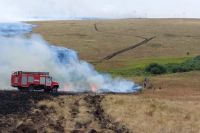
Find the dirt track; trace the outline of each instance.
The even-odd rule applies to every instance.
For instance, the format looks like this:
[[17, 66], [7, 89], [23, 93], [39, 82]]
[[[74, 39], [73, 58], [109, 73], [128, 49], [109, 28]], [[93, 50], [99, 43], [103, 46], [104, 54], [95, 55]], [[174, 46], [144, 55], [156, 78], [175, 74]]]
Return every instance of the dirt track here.
[[62, 93], [58, 94], [45, 94], [41, 92], [31, 92], [33, 93], [8, 91], [6, 92], [0, 92], [0, 132], [4, 133], [7, 132], [16, 132], [14, 133], [22, 132], [26, 133], [47, 132], [64, 132], [81, 133], [85, 132], [92, 133], [100, 132], [121, 133], [127, 133], [132, 132], [126, 127], [120, 123], [114, 122], [104, 111], [101, 105], [101, 101], [104, 99], [105, 95], [85, 94], [76, 95], [72, 94], [66, 94]]

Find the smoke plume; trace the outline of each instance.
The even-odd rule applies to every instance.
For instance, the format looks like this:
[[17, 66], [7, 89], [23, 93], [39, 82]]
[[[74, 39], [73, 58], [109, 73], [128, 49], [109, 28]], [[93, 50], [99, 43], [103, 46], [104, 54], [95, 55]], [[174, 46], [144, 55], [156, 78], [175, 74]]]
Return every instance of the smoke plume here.
[[30, 33], [35, 26], [30, 24], [23, 23], [17, 22], [13, 23], [0, 23], [0, 36], [11, 36], [23, 34], [28, 33]]
[[[50, 72], [54, 79], [60, 83], [60, 90], [65, 91], [85, 92], [85, 91], [108, 92], [134, 92], [141, 88], [132, 82], [126, 80], [122, 78], [113, 78], [108, 74], [102, 74], [96, 71], [93, 66], [85, 61], [79, 59], [76, 51], [62, 47], [59, 47], [51, 45], [43, 39], [40, 35], [34, 34], [28, 36], [23, 34], [21, 36], [22, 31], [26, 33], [32, 29], [32, 26], [24, 24], [19, 23], [11, 25], [12, 24], [1, 26], [0, 27], [0, 31], [5, 32], [0, 35], [0, 82], [2, 89], [14, 89], [10, 87], [10, 79], [11, 73], [15, 71], [19, 71]], [[18, 35], [12, 33], [20, 33]], [[1, 28], [3, 26], [3, 31]], [[5, 29], [6, 26], [8, 29]], [[8, 28], [12, 27], [11, 29]]]

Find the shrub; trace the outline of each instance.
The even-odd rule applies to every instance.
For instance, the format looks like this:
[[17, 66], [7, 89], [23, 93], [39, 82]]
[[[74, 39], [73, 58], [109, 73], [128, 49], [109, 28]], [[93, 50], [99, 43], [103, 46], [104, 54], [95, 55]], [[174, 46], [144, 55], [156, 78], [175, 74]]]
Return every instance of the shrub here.
[[195, 70], [200, 70], [200, 56], [197, 56], [193, 58], [188, 60], [183, 63], [179, 64], [168, 64], [167, 67], [166, 65], [168, 72], [172, 73], [183, 72], [187, 72]]
[[194, 58], [193, 59], [193, 60], [197, 60], [200, 61], [200, 55], [199, 55]]
[[171, 67], [169, 71], [173, 73], [184, 72], [192, 71], [190, 70], [192, 69], [188, 67], [183, 65], [175, 65]]
[[153, 63], [149, 65], [145, 68], [146, 73], [147, 72], [153, 74], [163, 74], [167, 72], [166, 68], [162, 65], [155, 63]]

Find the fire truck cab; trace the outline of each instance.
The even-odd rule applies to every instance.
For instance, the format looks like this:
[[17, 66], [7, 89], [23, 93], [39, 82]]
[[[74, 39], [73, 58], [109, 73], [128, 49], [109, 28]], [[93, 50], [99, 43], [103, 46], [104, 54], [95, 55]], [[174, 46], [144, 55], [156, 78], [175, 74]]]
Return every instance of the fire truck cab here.
[[57, 91], [59, 87], [59, 83], [52, 80], [52, 78], [49, 74], [49, 72], [28, 72], [18, 71], [13, 73], [12, 72], [11, 79], [11, 86], [14, 87], [18, 88], [18, 90], [23, 91], [43, 90], [46, 92], [51, 92], [49, 91], [57, 92]]

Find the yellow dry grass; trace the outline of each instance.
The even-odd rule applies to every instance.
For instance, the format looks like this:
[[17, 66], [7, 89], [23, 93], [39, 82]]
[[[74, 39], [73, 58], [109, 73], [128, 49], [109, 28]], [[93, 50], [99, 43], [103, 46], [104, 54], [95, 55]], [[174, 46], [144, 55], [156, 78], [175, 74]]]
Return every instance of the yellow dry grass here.
[[[190, 72], [188, 73], [176, 74], [172, 74], [168, 75], [158, 76], [150, 78], [153, 85], [153, 89], [149, 90], [144, 90], [141, 94], [137, 95], [115, 95], [107, 96], [102, 103], [102, 105], [107, 114], [108, 114], [117, 122], [123, 123], [136, 133], [175, 133], [179, 132], [184, 133], [195, 133], [200, 132], [200, 111], [199, 113], [200, 105], [199, 101], [200, 99], [200, 72]], [[138, 82], [141, 82], [141, 77], [135, 78], [136, 78]]]
[[200, 132], [200, 115], [199, 108], [200, 110], [200, 105], [199, 101], [192, 102], [190, 101], [177, 101], [162, 99], [152, 98], [148, 98], [139, 96], [129, 95], [130, 96], [124, 95], [123, 96], [117, 95], [107, 96], [102, 103], [103, 107], [106, 111], [106, 113], [110, 115], [116, 122], [120, 122], [128, 126], [133, 132], [138, 133], [175, 133], [179, 132], [184, 133], [195, 133]]
[[[105, 66], [116, 67], [122, 66], [127, 63], [134, 62], [134, 60], [142, 58], [159, 57], [183, 57], [187, 56], [187, 51], [192, 56], [199, 54], [200, 49], [199, 45], [200, 37], [200, 31], [198, 30], [200, 26], [200, 20], [190, 19], [128, 19], [124, 20], [98, 20], [76, 21], [68, 21], [34, 22], [31, 23], [38, 25], [36, 29], [32, 32], [39, 33], [48, 41], [53, 44], [70, 48], [75, 49], [79, 54], [81, 59], [89, 61], [95, 61], [102, 58], [107, 55], [111, 52], [118, 50], [136, 43], [142, 40], [142, 39], [135, 36], [149, 37], [156, 36], [156, 38], [148, 44], [118, 56], [107, 62], [99, 65]], [[96, 22], [99, 32], [95, 31], [94, 25]]]
[[[74, 103], [79, 97], [77, 96], [60, 96], [60, 97], [52, 99], [53, 100], [45, 100], [41, 101], [36, 105], [39, 107], [43, 106], [47, 107], [48, 110], [54, 110], [52, 111], [45, 116], [48, 117], [55, 123], [56, 123], [61, 120], [62, 120], [61, 122], [65, 132], [70, 131], [72, 131], [75, 125], [74, 121], [71, 121], [72, 117], [72, 114], [71, 110], [72, 106]], [[55, 131], [50, 128], [46, 127], [49, 131], [49, 133], [53, 131]]]
[[[40, 112], [44, 112], [46, 110], [42, 110], [41, 107], [45, 107], [48, 111], [48, 112], [45, 117], [47, 117], [50, 121], [51, 119], [51, 123], [61, 123], [61, 127], [63, 127], [65, 133], [72, 132], [89, 132], [93, 129], [95, 129], [97, 131], [104, 131], [100, 125], [96, 119], [95, 121], [92, 111], [94, 108], [90, 105], [83, 99], [87, 96], [85, 95], [77, 95], [71, 96], [73, 95], [69, 95], [65, 96], [61, 96], [51, 99], [47, 100], [43, 100], [36, 104], [41, 109], [36, 109], [32, 111], [34, 113], [36, 110]], [[48, 121], [46, 124], [47, 124], [45, 131], [47, 131], [49, 133], [55, 132], [57, 130], [53, 129], [52, 128]], [[105, 130], [108, 131], [110, 130]]]

